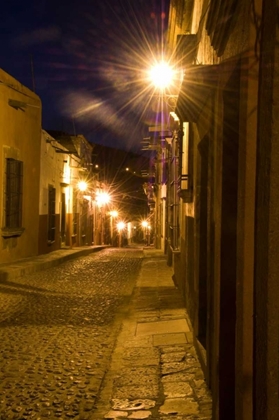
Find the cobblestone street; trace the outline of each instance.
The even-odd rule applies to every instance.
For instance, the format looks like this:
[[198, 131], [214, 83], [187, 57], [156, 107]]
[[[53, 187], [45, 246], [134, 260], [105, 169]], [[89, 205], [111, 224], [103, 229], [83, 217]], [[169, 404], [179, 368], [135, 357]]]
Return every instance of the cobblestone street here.
[[121, 323], [121, 309], [132, 292], [136, 277], [140, 270], [142, 250], [105, 249], [103, 251], [63, 263], [59, 266], [12, 280], [0, 282], [0, 416], [1, 420], [15, 419], [72, 418], [87, 419], [94, 406], [99, 389], [107, 369]]

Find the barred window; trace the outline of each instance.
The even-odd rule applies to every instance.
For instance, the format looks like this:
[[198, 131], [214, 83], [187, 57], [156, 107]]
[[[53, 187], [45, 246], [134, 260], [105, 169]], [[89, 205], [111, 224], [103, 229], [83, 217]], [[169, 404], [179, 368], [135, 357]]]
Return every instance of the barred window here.
[[22, 204], [23, 182], [23, 162], [10, 158], [6, 158], [6, 178], [5, 201], [5, 227], [10, 228], [20, 228], [22, 225]]
[[55, 241], [56, 223], [55, 211], [56, 197], [56, 189], [51, 186], [49, 186], [48, 195], [48, 240], [49, 242], [53, 242]]

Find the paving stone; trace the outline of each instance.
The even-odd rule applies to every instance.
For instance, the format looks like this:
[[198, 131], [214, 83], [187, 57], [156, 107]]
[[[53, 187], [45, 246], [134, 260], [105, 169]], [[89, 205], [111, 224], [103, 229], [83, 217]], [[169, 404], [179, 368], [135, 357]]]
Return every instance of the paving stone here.
[[141, 335], [159, 334], [170, 333], [188, 332], [189, 331], [189, 327], [186, 320], [184, 319], [177, 319], [175, 320], [162, 321], [152, 322], [138, 323], [137, 328], [136, 334], [140, 336]]
[[162, 346], [167, 345], [165, 346], [187, 343], [187, 339], [185, 333], [170, 333], [168, 334], [159, 334], [153, 335], [153, 342], [154, 346]]
[[159, 412], [162, 413], [170, 415], [180, 414], [189, 415], [194, 414], [198, 414], [199, 412], [199, 407], [197, 402], [192, 399], [173, 398], [169, 398], [165, 400], [163, 405], [159, 408]]
[[141, 420], [149, 418], [151, 415], [152, 414], [151, 411], [145, 411], [141, 410], [137, 412], [134, 412], [128, 416], [128, 419], [136, 419]]
[[162, 364], [162, 366], [161, 371], [162, 375], [184, 371], [188, 370], [190, 368], [186, 361], [182, 361], [184, 362], [178, 362], [166, 363]]
[[124, 411], [118, 411], [110, 410], [109, 412], [104, 415], [104, 419], [111, 419], [109, 420], [120, 418], [126, 418], [128, 417], [128, 413]]
[[132, 400], [125, 398], [127, 399], [118, 399], [114, 398], [113, 400], [112, 398], [112, 406], [114, 409], [131, 410], [140, 410], [145, 409], [147, 410], [154, 407], [155, 405], [155, 401], [148, 399], [136, 399]]
[[185, 350], [183, 351], [178, 351], [176, 352], [174, 351], [170, 353], [166, 353], [161, 355], [161, 363], [166, 363], [181, 362], [185, 360], [186, 358], [186, 352]]
[[169, 398], [180, 398], [193, 395], [193, 390], [188, 382], [168, 382], [163, 385], [164, 393], [165, 396]]
[[143, 383], [139, 385], [135, 386], [128, 385], [120, 387], [116, 386], [113, 396], [120, 399], [127, 398], [131, 400], [137, 399], [140, 398], [144, 398], [157, 399], [159, 395], [159, 387], [157, 383], [148, 384], [148, 386]]

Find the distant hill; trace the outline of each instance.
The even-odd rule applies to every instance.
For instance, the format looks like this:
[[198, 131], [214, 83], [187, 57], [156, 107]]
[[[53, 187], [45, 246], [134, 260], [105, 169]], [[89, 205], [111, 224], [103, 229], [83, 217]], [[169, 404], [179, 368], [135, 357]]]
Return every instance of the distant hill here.
[[128, 172], [137, 176], [142, 176], [142, 171], [148, 170], [149, 162], [148, 157], [132, 152], [117, 149], [97, 144], [93, 144], [93, 158], [92, 156], [93, 167], [97, 165], [99, 166], [100, 176], [105, 179], [110, 180], [120, 176], [124, 173]]
[[147, 198], [143, 189], [143, 183], [147, 181], [147, 177], [142, 177], [142, 173], [147, 173], [149, 165], [149, 158], [135, 153], [121, 150], [97, 144], [93, 144], [93, 156], [92, 161], [93, 165], [93, 169], [99, 173], [99, 179], [108, 185], [116, 207], [120, 208], [124, 213], [128, 214], [132, 217], [145, 217], [148, 213]]

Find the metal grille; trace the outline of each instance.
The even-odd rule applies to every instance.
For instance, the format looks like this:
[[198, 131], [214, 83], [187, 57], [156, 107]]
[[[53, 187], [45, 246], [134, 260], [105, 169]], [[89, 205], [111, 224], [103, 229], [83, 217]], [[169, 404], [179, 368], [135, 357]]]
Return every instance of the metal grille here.
[[10, 158], [6, 158], [6, 180], [5, 203], [5, 226], [12, 228], [17, 228], [22, 226], [22, 203], [23, 181], [23, 162]]

